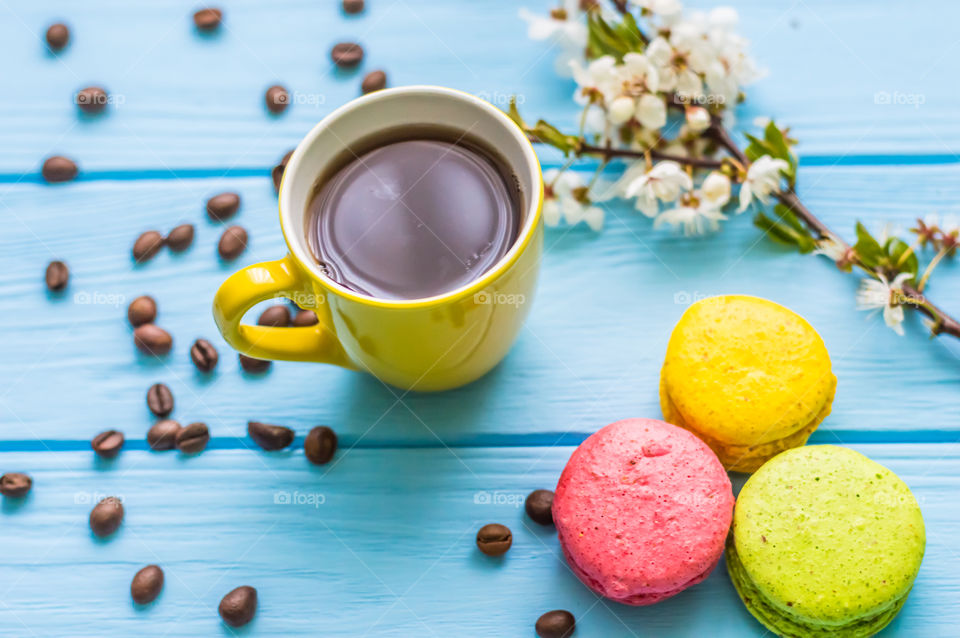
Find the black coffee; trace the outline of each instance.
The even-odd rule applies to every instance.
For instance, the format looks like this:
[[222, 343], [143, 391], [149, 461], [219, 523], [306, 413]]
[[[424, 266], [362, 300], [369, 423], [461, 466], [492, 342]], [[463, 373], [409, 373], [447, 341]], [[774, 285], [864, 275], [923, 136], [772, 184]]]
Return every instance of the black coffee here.
[[307, 210], [307, 233], [313, 254], [331, 279], [348, 288], [377, 298], [416, 299], [447, 293], [480, 277], [509, 251], [519, 232], [521, 216], [520, 196], [511, 172], [496, 156], [461, 138], [422, 137], [390, 142], [351, 158], [327, 179], [322, 178]]

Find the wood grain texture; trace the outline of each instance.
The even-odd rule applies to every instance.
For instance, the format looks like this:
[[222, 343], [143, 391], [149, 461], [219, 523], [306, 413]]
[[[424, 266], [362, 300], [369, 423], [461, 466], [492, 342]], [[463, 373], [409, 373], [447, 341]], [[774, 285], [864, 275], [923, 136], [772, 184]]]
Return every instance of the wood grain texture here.
[[[656, 390], [660, 364], [671, 329], [689, 303], [703, 296], [726, 293], [756, 294], [780, 302], [807, 317], [825, 338], [839, 381], [836, 406], [815, 440], [833, 442], [855, 432], [876, 441], [960, 439], [960, 409], [951, 390], [960, 381], [959, 348], [945, 339], [930, 343], [916, 317], [909, 317], [907, 337], [896, 337], [881, 321], [854, 309], [857, 278], [835, 271], [827, 261], [790, 254], [763, 239], [746, 214], [731, 219], [720, 237], [699, 239], [652, 232], [650, 221], [624, 206], [610, 207], [606, 231], [550, 229], [540, 286], [527, 327], [504, 364], [470, 387], [438, 395], [401, 394], [366, 376], [327, 366], [279, 362], [263, 378], [241, 374], [236, 356], [219, 337], [209, 311], [210, 298], [224, 277], [243, 264], [279, 257], [285, 252], [276, 219], [275, 198], [267, 178], [229, 179], [88, 182], [52, 187], [31, 184], [7, 185], [0, 204], [9, 222], [0, 239], [0, 303], [14, 311], [0, 314], [0, 331], [13, 337], [0, 341], [0, 358], [21, 364], [0, 367], [0, 413], [6, 441], [82, 441], [110, 426], [136, 437], [150, 425], [144, 398], [147, 387], [158, 380], [170, 384], [178, 401], [174, 416], [183, 421], [206, 420], [217, 437], [244, 437], [247, 419], [275, 420], [304, 431], [319, 423], [331, 424], [349, 441], [369, 445], [490, 445], [494, 440], [510, 444], [573, 442], [619, 417], [660, 415]], [[856, 218], [876, 226], [882, 218], [904, 225], [930, 210], [957, 210], [950, 200], [960, 167], [879, 167], [805, 168], [801, 177], [805, 199], [827, 222], [849, 233]], [[250, 229], [249, 250], [234, 264], [220, 263], [214, 245], [223, 226], [209, 222], [202, 211], [206, 196], [228, 189], [241, 193], [244, 203], [235, 221]], [[154, 295], [160, 308], [158, 322], [175, 336], [174, 352], [159, 361], [136, 353], [125, 317], [126, 302], [141, 294]], [[175, 257], [166, 252], [134, 269], [129, 250], [137, 234], [151, 228], [165, 231], [184, 220], [197, 224], [197, 237], [191, 250]], [[960, 282], [954, 264], [946, 264], [929, 293], [953, 313], [960, 313]], [[189, 363], [189, 344], [202, 335], [222, 351], [216, 373], [204, 377]], [[52, 298], [41, 285], [45, 264], [51, 258], [63, 258], [74, 271], [65, 295]]]
[[[337, 2], [232, 0], [220, 3], [226, 14], [221, 34], [204, 38], [194, 32], [190, 18], [196, 3], [184, 0], [145, 0], [134, 5], [118, 0], [106, 0], [80, 7], [68, 0], [9, 0], [0, 7], [0, 40], [18, 68], [3, 75], [8, 98], [0, 101], [0, 134], [5, 144], [0, 170], [6, 179], [35, 179], [41, 158], [55, 152], [75, 156], [86, 172], [213, 168], [219, 171], [268, 168], [327, 112], [358, 94], [363, 71], [386, 68], [392, 85], [435, 83], [482, 95], [504, 107], [510, 94], [520, 95], [525, 113], [571, 127], [577, 118], [570, 99], [573, 83], [556, 79], [549, 44], [528, 41], [514, 2], [479, 0], [467, 4], [424, 0], [381, 0], [359, 17], [342, 16]], [[740, 120], [749, 126], [755, 115], [773, 116], [791, 127], [802, 142], [801, 152], [816, 161], [877, 161], [877, 155], [915, 156], [955, 163], [960, 145], [960, 127], [955, 116], [954, 25], [960, 21], [960, 6], [948, 0], [915, 4], [906, 12], [900, 3], [817, 0], [796, 3], [738, 0], [730, 3], [741, 11], [742, 29], [769, 75], [754, 86]], [[105, 117], [79, 119], [71, 100], [75, 90], [99, 83], [120, 100]], [[331, 46], [342, 39], [357, 39], [368, 49], [362, 69], [346, 73], [334, 70], [328, 55]], [[69, 21], [75, 38], [59, 58], [46, 53], [41, 40], [44, 27], [56, 17]], [[283, 116], [269, 117], [263, 103], [263, 90], [278, 81], [289, 88], [294, 103]], [[529, 0], [521, 4], [546, 12], [553, 0]], [[690, 5], [711, 8], [715, 3], [697, 0]]]
[[[125, 452], [112, 464], [100, 466], [89, 452], [4, 453], [4, 468], [29, 468], [35, 479], [34, 493], [24, 504], [0, 510], [0, 570], [4, 575], [0, 598], [0, 634], [7, 636], [204, 636], [231, 635], [215, 615], [220, 596], [244, 583], [257, 587], [261, 605], [255, 622], [236, 635], [413, 636], [533, 636], [532, 625], [542, 611], [566, 607], [578, 617], [578, 636], [620, 638], [637, 636], [722, 637], [764, 636], [763, 628], [744, 611], [722, 565], [703, 584], [659, 605], [638, 609], [598, 600], [565, 568], [553, 528], [542, 528], [526, 519], [519, 504], [530, 489], [553, 485], [573, 448], [548, 448], [433, 450], [356, 450], [339, 456], [331, 468], [310, 467], [300, 452], [210, 451], [186, 460], [173, 453]], [[960, 523], [960, 513], [951, 505], [960, 486], [960, 445], [867, 445], [854, 447], [898, 473], [912, 487], [924, 511], [929, 544], [920, 576], [904, 610], [884, 636], [945, 636], [944, 629], [960, 623], [960, 610], [944, 602], [957, 595], [956, 572], [960, 565], [953, 532]], [[96, 541], [85, 524], [91, 501], [104, 494], [123, 497], [127, 515], [119, 533], [107, 541]], [[137, 610], [128, 596], [132, 574], [147, 563], [159, 563], [166, 572], [166, 589], [154, 604]], [[509, 525], [514, 533], [514, 545], [501, 561], [481, 555], [473, 543], [477, 528], [493, 520]]]

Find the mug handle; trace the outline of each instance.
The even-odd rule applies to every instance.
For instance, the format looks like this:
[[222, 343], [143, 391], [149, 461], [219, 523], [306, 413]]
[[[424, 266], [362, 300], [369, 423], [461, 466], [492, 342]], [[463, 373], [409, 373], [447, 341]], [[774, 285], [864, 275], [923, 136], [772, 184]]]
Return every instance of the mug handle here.
[[214, 319], [223, 337], [233, 348], [246, 355], [258, 359], [300, 361], [329, 363], [353, 368], [332, 331], [320, 323], [304, 327], [276, 327], [240, 324], [244, 314], [256, 303], [278, 297], [292, 298], [306, 289], [307, 284], [300, 269], [289, 255], [279, 260], [250, 265], [236, 272], [223, 282], [214, 297], [213, 304]]

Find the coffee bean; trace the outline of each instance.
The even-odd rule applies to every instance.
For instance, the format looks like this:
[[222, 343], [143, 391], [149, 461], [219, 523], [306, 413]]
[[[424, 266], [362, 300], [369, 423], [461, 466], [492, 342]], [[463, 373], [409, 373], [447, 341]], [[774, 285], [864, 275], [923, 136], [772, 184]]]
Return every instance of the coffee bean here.
[[193, 454], [198, 453], [205, 449], [209, 441], [210, 436], [209, 431], [205, 423], [200, 422], [196, 422], [183, 427], [176, 435], [175, 440], [175, 444], [178, 450], [186, 454]]
[[127, 312], [128, 319], [132, 326], [136, 327], [147, 323], [151, 323], [155, 320], [157, 313], [157, 309], [155, 300], [149, 296], [144, 295], [136, 298], [129, 304]]
[[270, 307], [263, 311], [259, 317], [257, 323], [262, 326], [283, 327], [289, 326], [291, 318], [289, 309], [284, 305], [278, 304]]
[[131, 595], [135, 603], [144, 605], [154, 601], [162, 591], [164, 583], [164, 574], [161, 568], [156, 565], [148, 565], [137, 572], [134, 577], [131, 583]]
[[553, 525], [552, 507], [554, 496], [554, 492], [544, 489], [538, 489], [530, 493], [525, 500], [525, 510], [527, 514], [532, 520], [541, 525]]
[[9, 498], [20, 498], [26, 496], [32, 488], [32, 480], [28, 475], [23, 473], [12, 472], [0, 475], [0, 494]]
[[105, 110], [108, 104], [109, 100], [106, 90], [101, 87], [96, 86], [92, 86], [80, 90], [75, 97], [75, 102], [78, 108], [88, 114], [96, 114]]
[[364, 10], [364, 0], [343, 0], [342, 5], [344, 12], [348, 14], [358, 14]]
[[253, 374], [258, 374], [266, 372], [270, 367], [272, 362], [268, 360], [264, 360], [258, 359], [241, 354], [239, 354], [239, 362], [244, 371]]
[[46, 41], [50, 49], [54, 51], [59, 51], [66, 47], [69, 42], [70, 34], [69, 29], [65, 24], [59, 23], [54, 23], [46, 30]]
[[181, 224], [172, 229], [168, 234], [164, 241], [171, 251], [178, 253], [184, 251], [191, 246], [194, 236], [194, 226], [191, 224]]
[[250, 622], [256, 613], [257, 605], [257, 592], [255, 588], [248, 586], [241, 586], [231, 591], [223, 597], [219, 605], [219, 613], [224, 622], [232, 627], [240, 627]]
[[506, 526], [499, 524], [489, 524], [482, 527], [478, 532], [476, 538], [476, 543], [481, 552], [489, 556], [499, 556], [505, 553], [512, 546], [512, 535], [510, 530]]
[[240, 197], [237, 193], [229, 192], [225, 192], [214, 196], [209, 199], [206, 204], [206, 211], [210, 219], [214, 221], [223, 221], [228, 219], [234, 215], [238, 210], [241, 202]]
[[334, 431], [330, 428], [326, 426], [317, 426], [310, 431], [304, 441], [305, 454], [307, 458], [311, 463], [319, 465], [325, 464], [331, 461], [337, 448], [338, 440]]
[[76, 163], [68, 158], [61, 156], [51, 156], [44, 161], [41, 172], [42, 176], [47, 183], [57, 183], [66, 182], [74, 179], [78, 174], [78, 167]]
[[218, 30], [221, 24], [223, 15], [221, 10], [217, 8], [204, 8], [194, 13], [193, 17], [196, 28], [202, 32], [212, 32]]
[[51, 291], [57, 292], [63, 290], [67, 285], [69, 281], [69, 269], [65, 263], [58, 260], [56, 260], [49, 263], [45, 272], [45, 279], [47, 288]]
[[314, 311], [310, 310], [301, 310], [296, 313], [291, 323], [295, 327], [302, 327], [314, 325], [318, 323], [317, 317]]
[[176, 445], [176, 440], [177, 436], [182, 429], [181, 425], [176, 421], [168, 419], [157, 421], [148, 431], [147, 436], [147, 442], [151, 449], [158, 451], [168, 450], [173, 449]]
[[165, 417], [171, 413], [175, 405], [173, 396], [168, 386], [162, 383], [156, 383], [149, 388], [147, 392], [146, 399], [148, 407], [153, 414], [159, 417]]
[[385, 72], [381, 70], [376, 70], [367, 74], [362, 81], [361, 85], [362, 93], [366, 94], [386, 88], [387, 83], [387, 78]]
[[144, 353], [158, 356], [167, 354], [172, 347], [172, 336], [166, 331], [152, 323], [148, 323], [135, 328], [134, 333], [134, 341], [136, 346]]
[[191, 359], [199, 371], [207, 373], [211, 372], [216, 366], [218, 362], [218, 353], [215, 347], [207, 340], [200, 338], [195, 341], [192, 346], [190, 352]]
[[274, 114], [281, 114], [289, 105], [290, 99], [289, 94], [286, 88], [280, 85], [274, 85], [267, 89], [265, 95], [265, 103], [268, 110]]
[[150, 230], [141, 234], [134, 243], [132, 250], [132, 256], [137, 264], [143, 263], [154, 257], [162, 247], [164, 241], [162, 235], [158, 232], [154, 230]]
[[235, 259], [244, 252], [247, 245], [248, 237], [246, 230], [240, 226], [231, 226], [225, 230], [220, 239], [218, 246], [218, 251], [222, 259], [229, 261]]
[[248, 421], [248, 433], [255, 443], [265, 450], [270, 451], [280, 450], [292, 444], [295, 435], [293, 430], [283, 426], [273, 425], [255, 421]]
[[364, 52], [362, 47], [358, 43], [342, 42], [335, 45], [331, 51], [331, 57], [333, 61], [338, 67], [345, 68], [351, 68], [357, 66], [363, 58]]
[[100, 501], [92, 510], [89, 517], [89, 524], [91, 529], [95, 535], [102, 538], [111, 535], [118, 529], [122, 522], [124, 515], [124, 509], [120, 500], [115, 497], [106, 497]]
[[92, 449], [100, 456], [104, 458], [113, 458], [117, 456], [124, 444], [124, 437], [123, 433], [115, 430], [107, 430], [97, 435], [92, 439], [91, 444]]
[[568, 638], [573, 635], [575, 628], [575, 618], [570, 612], [563, 610], [553, 610], [542, 615], [537, 621], [535, 627], [537, 635], [541, 638]]
[[279, 192], [280, 187], [285, 169], [288, 162], [294, 151], [292, 150], [286, 153], [278, 164], [272, 169], [271, 174], [272, 180], [274, 185], [275, 191]]

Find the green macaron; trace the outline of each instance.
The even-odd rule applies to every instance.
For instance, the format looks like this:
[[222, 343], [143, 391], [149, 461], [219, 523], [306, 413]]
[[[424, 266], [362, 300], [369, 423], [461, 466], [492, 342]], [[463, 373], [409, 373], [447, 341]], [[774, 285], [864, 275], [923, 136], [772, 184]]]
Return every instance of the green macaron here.
[[902, 608], [918, 572], [925, 550], [925, 530], [920, 508], [908, 487], [893, 472], [851, 449], [826, 445], [790, 449], [767, 462], [746, 482], [737, 499], [726, 559], [729, 574], [745, 606], [764, 626], [781, 637], [851, 638], [871, 636], [888, 624]]

